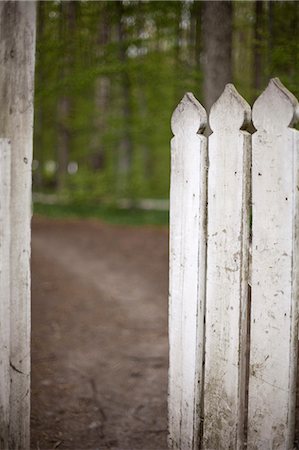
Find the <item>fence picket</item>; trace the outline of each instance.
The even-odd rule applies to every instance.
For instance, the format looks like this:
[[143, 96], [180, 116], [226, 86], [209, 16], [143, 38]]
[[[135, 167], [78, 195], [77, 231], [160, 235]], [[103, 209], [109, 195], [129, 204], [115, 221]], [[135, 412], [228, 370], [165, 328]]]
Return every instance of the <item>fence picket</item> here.
[[170, 204], [170, 282], [169, 305], [169, 335], [170, 351], [169, 374], [169, 444], [171, 448], [189, 450], [199, 448], [200, 409], [202, 389], [204, 298], [205, 294], [206, 224], [206, 176], [207, 164], [206, 137], [197, 134], [198, 130], [202, 131], [206, 125], [206, 112], [191, 93], [185, 95], [173, 114], [172, 119], [172, 129], [174, 136], [171, 142], [171, 181]]
[[0, 443], [1, 449], [8, 449], [9, 415], [10, 379], [10, 174], [11, 170], [10, 159], [10, 142], [6, 139], [0, 139], [0, 353], [1, 357], [0, 370]]
[[298, 131], [288, 128], [295, 117], [298, 104], [295, 98], [277, 79], [273, 79], [253, 106], [253, 121], [257, 131], [253, 136], [252, 200], [253, 205], [252, 256], [252, 301], [251, 324], [251, 343], [248, 426], [248, 449], [293, 449], [295, 406], [298, 305], [298, 201], [298, 165], [299, 135]]
[[251, 108], [231, 84], [228, 84], [217, 102], [213, 105], [210, 115], [210, 122], [213, 133], [209, 138], [208, 205], [208, 239], [207, 262], [205, 381], [204, 396], [204, 424], [203, 449], [238, 449], [243, 447], [244, 435], [246, 380], [246, 365], [245, 361], [247, 325], [248, 270], [249, 264], [249, 216], [251, 137], [249, 133], [241, 130], [250, 122]]

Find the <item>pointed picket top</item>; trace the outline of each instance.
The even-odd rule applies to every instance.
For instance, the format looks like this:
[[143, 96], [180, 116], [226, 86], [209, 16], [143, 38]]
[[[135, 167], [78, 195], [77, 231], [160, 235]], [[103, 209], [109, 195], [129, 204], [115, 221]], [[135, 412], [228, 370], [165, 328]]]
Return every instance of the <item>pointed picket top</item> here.
[[278, 78], [272, 78], [267, 87], [253, 105], [253, 122], [256, 129], [259, 130], [263, 129], [268, 130], [280, 129], [282, 128], [291, 127], [299, 120], [299, 108], [298, 101], [294, 95], [284, 86]]
[[241, 130], [250, 124], [251, 109], [248, 103], [241, 97], [232, 84], [227, 84], [222, 94], [212, 107], [210, 114], [210, 125], [213, 132], [209, 137], [208, 198], [207, 207], [207, 258], [205, 328], [205, 349], [203, 449], [240, 449], [244, 447], [243, 431], [246, 418], [244, 408], [246, 396], [246, 361], [247, 319], [249, 240], [249, 220], [250, 214], [249, 199], [251, 142], [250, 134]]
[[197, 100], [192, 93], [186, 93], [174, 111], [171, 120], [171, 128], [174, 135], [195, 133], [202, 133], [206, 127], [207, 121], [207, 115], [205, 110], [203, 106]]
[[203, 408], [202, 400], [203, 380], [204, 332], [206, 240], [207, 168], [207, 138], [200, 133], [206, 125], [207, 119], [205, 110], [191, 93], [186, 93], [172, 115], [171, 126], [174, 136], [171, 141], [170, 223], [169, 263], [170, 268], [169, 283], [169, 394], [169, 448], [190, 450], [200, 448], [199, 441]]
[[251, 118], [251, 110], [250, 106], [238, 92], [232, 83], [228, 83], [225, 87], [224, 91], [211, 108], [210, 117], [210, 126], [213, 131], [220, 129], [229, 129], [234, 130], [245, 129], [250, 124]]

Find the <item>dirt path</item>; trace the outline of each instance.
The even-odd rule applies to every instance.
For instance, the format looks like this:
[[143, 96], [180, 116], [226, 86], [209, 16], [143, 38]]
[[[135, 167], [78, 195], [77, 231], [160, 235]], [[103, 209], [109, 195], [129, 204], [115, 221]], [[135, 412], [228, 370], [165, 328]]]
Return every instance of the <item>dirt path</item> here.
[[127, 449], [166, 450], [167, 350], [167, 231], [163, 229], [118, 227], [91, 221], [66, 221], [35, 219], [33, 223], [32, 274], [32, 449]]

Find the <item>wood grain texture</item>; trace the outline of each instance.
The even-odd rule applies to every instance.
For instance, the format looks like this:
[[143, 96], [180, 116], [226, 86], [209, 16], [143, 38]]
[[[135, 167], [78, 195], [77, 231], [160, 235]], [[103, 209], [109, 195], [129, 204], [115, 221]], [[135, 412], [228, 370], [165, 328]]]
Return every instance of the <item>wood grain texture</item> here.
[[293, 449], [295, 406], [298, 306], [298, 170], [299, 132], [288, 127], [295, 121], [298, 110], [298, 102], [282, 85], [278, 79], [273, 79], [253, 107], [253, 121], [257, 131], [253, 136], [252, 200], [253, 206], [252, 250], [252, 301], [251, 324], [251, 346], [249, 396], [248, 449]]
[[247, 126], [250, 120], [251, 109], [232, 84], [228, 84], [223, 93], [213, 106], [210, 115], [210, 123], [213, 133], [209, 138], [208, 205], [208, 232], [206, 310], [206, 347], [204, 401], [204, 426], [203, 449], [243, 449], [244, 435], [246, 380], [246, 363], [245, 359], [246, 345], [249, 250], [249, 216], [251, 136], [240, 129]]
[[1, 64], [0, 79], [0, 136], [11, 140], [11, 251], [10, 259], [11, 277], [10, 364], [10, 377], [11, 381], [10, 404], [9, 448], [16, 450], [27, 450], [30, 446], [29, 424], [30, 416], [30, 231], [31, 209], [31, 172], [32, 150], [33, 106], [35, 44], [35, 2], [25, 2], [5, 1], [0, 3], [0, 60]]
[[9, 435], [9, 409], [10, 387], [10, 176], [11, 168], [10, 159], [11, 155], [10, 142], [6, 139], [0, 139], [0, 449], [8, 449]]
[[204, 329], [205, 273], [206, 247], [206, 179], [207, 163], [206, 138], [198, 133], [203, 131], [206, 124], [206, 115], [205, 111], [192, 94], [186, 94], [172, 116], [172, 129], [174, 136], [171, 142], [171, 180], [170, 203], [170, 257], [169, 332], [170, 353], [169, 370], [169, 447], [177, 449], [199, 449], [199, 440], [200, 418], [202, 413], [203, 359]]

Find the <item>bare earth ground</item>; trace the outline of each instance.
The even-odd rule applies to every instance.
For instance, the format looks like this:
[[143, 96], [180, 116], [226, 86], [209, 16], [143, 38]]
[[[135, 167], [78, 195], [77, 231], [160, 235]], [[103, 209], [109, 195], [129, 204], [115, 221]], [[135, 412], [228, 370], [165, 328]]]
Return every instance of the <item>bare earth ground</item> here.
[[167, 395], [167, 252], [167, 230], [160, 228], [145, 228], [123, 227], [103, 224], [97, 221], [61, 220], [40, 219], [33, 220], [32, 275], [32, 422], [31, 427], [32, 449], [128, 449], [161, 450], [166, 449], [167, 421], [166, 407]]
[[[167, 230], [160, 228], [147, 228], [123, 227], [103, 224], [98, 221], [60, 220], [38, 219], [33, 220], [32, 277], [32, 419], [31, 423], [32, 449], [101, 449], [166, 450], [167, 420], [166, 406], [167, 390], [167, 264]], [[299, 435], [299, 376], [297, 389], [296, 442]]]

